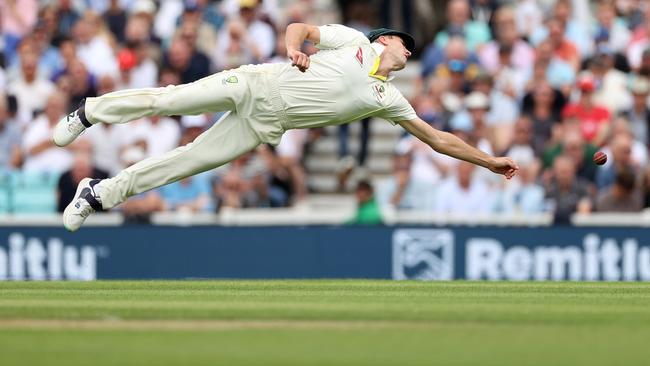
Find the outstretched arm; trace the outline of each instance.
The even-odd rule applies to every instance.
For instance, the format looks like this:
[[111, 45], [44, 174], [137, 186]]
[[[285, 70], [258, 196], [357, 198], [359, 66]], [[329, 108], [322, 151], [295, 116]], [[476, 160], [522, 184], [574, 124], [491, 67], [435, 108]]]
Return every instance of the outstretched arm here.
[[486, 168], [496, 173], [505, 175], [508, 179], [512, 178], [516, 173], [519, 168], [515, 162], [510, 158], [506, 157], [493, 157], [467, 144], [457, 137], [452, 134], [435, 129], [425, 122], [418, 118], [407, 121], [401, 121], [398, 123], [410, 133], [430, 146], [436, 151]]
[[308, 68], [310, 64], [309, 56], [300, 51], [301, 47], [305, 40], [307, 40], [315, 44], [320, 43], [320, 31], [317, 26], [301, 23], [292, 23], [287, 28], [285, 38], [287, 53], [292, 62], [292, 66], [296, 66], [301, 72], [305, 72]]

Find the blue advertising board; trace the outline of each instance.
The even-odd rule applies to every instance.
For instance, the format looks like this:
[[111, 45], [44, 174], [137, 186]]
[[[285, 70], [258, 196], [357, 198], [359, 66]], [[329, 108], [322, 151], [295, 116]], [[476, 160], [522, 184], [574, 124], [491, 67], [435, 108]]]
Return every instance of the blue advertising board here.
[[113, 228], [89, 227], [72, 234], [62, 229], [49, 227], [0, 227], [0, 280], [83, 280], [106, 279], [267, 278], [361, 278], [443, 280], [459, 279], [482, 280], [571, 280], [650, 281], [650, 236], [647, 230], [639, 228], [583, 228], [561, 227], [534, 228], [469, 227], [211, 227], [124, 226]]

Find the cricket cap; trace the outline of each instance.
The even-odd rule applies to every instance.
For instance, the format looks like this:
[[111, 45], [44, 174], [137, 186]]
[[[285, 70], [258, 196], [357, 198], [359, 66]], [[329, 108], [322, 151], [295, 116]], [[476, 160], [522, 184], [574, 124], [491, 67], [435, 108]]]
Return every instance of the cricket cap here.
[[380, 29], [375, 29], [371, 31], [367, 34], [367, 37], [371, 43], [378, 39], [380, 36], [389, 35], [394, 35], [399, 37], [403, 40], [406, 47], [409, 51], [413, 52], [415, 46], [415, 42], [414, 38], [410, 34], [403, 32], [391, 29], [385, 28], [378, 28]]

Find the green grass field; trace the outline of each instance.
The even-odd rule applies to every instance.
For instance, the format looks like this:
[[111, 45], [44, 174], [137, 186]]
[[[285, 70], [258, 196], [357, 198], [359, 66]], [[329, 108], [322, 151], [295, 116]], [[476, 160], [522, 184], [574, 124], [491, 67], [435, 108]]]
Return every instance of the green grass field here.
[[650, 283], [529, 283], [347, 281], [215, 281], [101, 282], [84, 283], [48, 282], [0, 282], [0, 365], [248, 365], [635, 365], [648, 365], [650, 358]]

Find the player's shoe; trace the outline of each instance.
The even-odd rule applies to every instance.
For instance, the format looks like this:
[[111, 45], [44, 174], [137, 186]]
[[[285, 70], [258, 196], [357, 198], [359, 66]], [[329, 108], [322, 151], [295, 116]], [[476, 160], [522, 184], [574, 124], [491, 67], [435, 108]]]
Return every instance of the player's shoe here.
[[85, 102], [82, 102], [79, 108], [61, 119], [54, 128], [53, 137], [53, 141], [57, 146], [62, 147], [69, 145], [72, 142], [91, 125], [87, 120], [84, 113], [84, 108]]
[[76, 191], [75, 196], [71, 203], [65, 208], [63, 215], [63, 222], [64, 226], [68, 231], [73, 232], [79, 229], [89, 215], [97, 211], [102, 211], [102, 206], [99, 197], [95, 190], [95, 185], [101, 181], [100, 179], [83, 178], [79, 184]]

